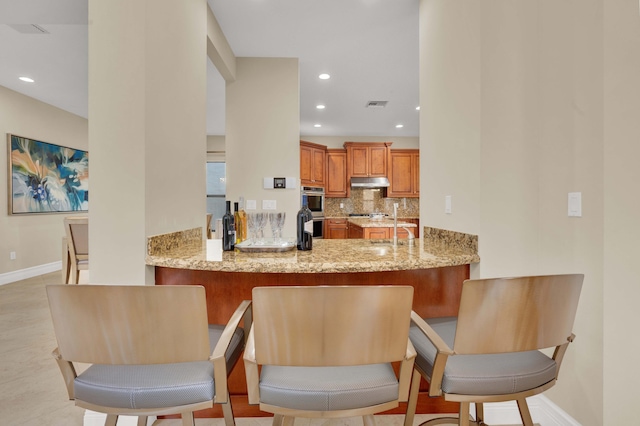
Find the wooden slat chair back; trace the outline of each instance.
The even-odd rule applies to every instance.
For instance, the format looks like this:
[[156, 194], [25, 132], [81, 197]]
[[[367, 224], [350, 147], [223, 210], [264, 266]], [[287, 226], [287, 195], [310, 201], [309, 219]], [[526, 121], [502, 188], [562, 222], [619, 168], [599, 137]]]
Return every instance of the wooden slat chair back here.
[[88, 217], [65, 217], [64, 222], [65, 232], [67, 240], [68, 250], [68, 260], [66, 276], [67, 283], [78, 284], [80, 271], [89, 269], [89, 253], [88, 230]]
[[[459, 419], [438, 418], [423, 423], [429, 425], [447, 423], [453, 420], [462, 425], [469, 425], [469, 403], [476, 403], [476, 424], [483, 424], [483, 402], [516, 400], [524, 425], [533, 426], [525, 398], [543, 392], [555, 384], [565, 351], [574, 338], [572, 331], [583, 280], [582, 274], [467, 280], [463, 284], [458, 318], [438, 318], [425, 320], [413, 312], [411, 338], [418, 353], [405, 426], [412, 426], [421, 375], [429, 381], [429, 395], [433, 397], [444, 395], [445, 400], [461, 402]], [[519, 388], [509, 392], [501, 391], [502, 381], [518, 383]], [[556, 348], [551, 359], [538, 350], [547, 348]]]
[[208, 360], [210, 353], [206, 304], [204, 300], [204, 288], [195, 286], [109, 286], [83, 285], [71, 290], [64, 286], [48, 286], [47, 292], [60, 355], [70, 361], [94, 364], [154, 364]]
[[453, 351], [457, 354], [472, 354], [528, 351], [563, 345], [571, 335], [581, 289], [582, 275], [556, 275], [502, 279], [491, 279], [469, 280], [464, 283], [458, 317]]
[[[372, 424], [373, 414], [398, 406], [398, 401], [406, 401], [415, 352], [408, 338], [413, 291], [411, 286], [330, 286], [308, 287], [288, 286], [284, 287], [258, 287], [253, 289], [253, 326], [245, 352], [249, 404], [260, 404], [261, 410], [274, 413], [274, 424], [291, 423], [295, 417], [326, 417], [364, 416], [365, 424]], [[310, 407], [304, 397], [298, 396], [299, 387], [307, 383], [323, 397], [335, 383], [335, 376], [344, 372], [358, 376], [362, 368], [381, 369], [387, 365], [397, 387], [394, 397], [380, 404], [368, 405], [364, 401], [348, 407]], [[279, 405], [264, 398], [265, 387], [273, 379], [292, 396]], [[390, 366], [390, 362], [401, 362], [399, 382]], [[262, 366], [260, 381], [257, 365]], [[354, 395], [358, 395], [359, 390], [355, 384]]]
[[[226, 387], [227, 371], [225, 353], [235, 338], [236, 360], [244, 345], [244, 339], [236, 327], [251, 302], [243, 302], [219, 337], [218, 344], [212, 352], [210, 342], [211, 328], [208, 324], [205, 291], [202, 286], [184, 286], [52, 285], [47, 287], [50, 309], [58, 346], [54, 353], [65, 380], [70, 399], [75, 399], [76, 405], [107, 414], [107, 425], [115, 425], [118, 415], [139, 415], [141, 425], [149, 415], [182, 413], [183, 425], [193, 425], [193, 411], [212, 407], [214, 402], [213, 391], [215, 370], [215, 402], [228, 403], [228, 392]], [[119, 388], [132, 394], [144, 392], [143, 387], [134, 382], [136, 375], [147, 383], [157, 381], [156, 389], [149, 388], [148, 398], [154, 399], [153, 392], [163, 387], [167, 389], [165, 401], [155, 401], [147, 407], [138, 402], [136, 407], [123, 407], [107, 401], [96, 400], [86, 401], [77, 391], [84, 374], [90, 374], [90, 379], [102, 386], [101, 380], [108, 382], [105, 387]], [[182, 368], [191, 376], [211, 381], [211, 388], [199, 393], [198, 400], [186, 400], [177, 405], [159, 406], [167, 401], [182, 400], [191, 396], [172, 394], [173, 389], [201, 386], [182, 378]], [[94, 364], [84, 373], [77, 377], [74, 363]], [[234, 424], [230, 406], [223, 406], [227, 426]], [[205, 401], [201, 393], [211, 392]], [[162, 374], [171, 378], [163, 381]]]

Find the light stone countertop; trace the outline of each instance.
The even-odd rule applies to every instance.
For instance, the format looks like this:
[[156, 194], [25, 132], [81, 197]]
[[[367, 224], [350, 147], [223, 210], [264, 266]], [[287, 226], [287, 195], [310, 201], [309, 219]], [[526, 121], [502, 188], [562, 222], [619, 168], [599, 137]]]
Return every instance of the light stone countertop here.
[[435, 233], [433, 228], [425, 228], [427, 239], [415, 239], [415, 246], [411, 247], [407, 244], [407, 240], [401, 240], [398, 246], [394, 247], [390, 240], [348, 239], [318, 239], [313, 241], [313, 249], [309, 251], [299, 251], [295, 249], [280, 253], [245, 253], [236, 251], [222, 252], [222, 260], [207, 260], [206, 240], [186, 241], [174, 246], [155, 249], [151, 243], [146, 260], [146, 265], [183, 269], [220, 271], [226, 272], [291, 273], [318, 273], [369, 272], [426, 269], [475, 263], [480, 261], [477, 251], [477, 237], [448, 231]]

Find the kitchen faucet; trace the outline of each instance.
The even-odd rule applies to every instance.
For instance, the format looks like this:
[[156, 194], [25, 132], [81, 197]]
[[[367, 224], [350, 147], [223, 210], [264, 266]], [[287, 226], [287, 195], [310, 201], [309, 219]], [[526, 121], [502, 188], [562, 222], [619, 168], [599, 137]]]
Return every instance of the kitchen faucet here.
[[[393, 213], [394, 221], [393, 246], [395, 247], [398, 245], [397, 228], [398, 227], [397, 222], [397, 215], [398, 203], [394, 203], [394, 215]], [[412, 231], [407, 228], [403, 226], [400, 227], [406, 231], [407, 231], [408, 235], [408, 242], [409, 246], [413, 246], [414, 244], [415, 237]]]
[[403, 226], [400, 227], [406, 231], [407, 231], [408, 235], [408, 244], [411, 248], [412, 247], [414, 246], [415, 238], [413, 231]]
[[393, 205], [394, 209], [393, 218], [394, 216], [394, 226], [393, 241], [393, 245], [394, 247], [397, 246], [398, 241], [397, 232], [397, 215], [398, 203], [394, 203]]

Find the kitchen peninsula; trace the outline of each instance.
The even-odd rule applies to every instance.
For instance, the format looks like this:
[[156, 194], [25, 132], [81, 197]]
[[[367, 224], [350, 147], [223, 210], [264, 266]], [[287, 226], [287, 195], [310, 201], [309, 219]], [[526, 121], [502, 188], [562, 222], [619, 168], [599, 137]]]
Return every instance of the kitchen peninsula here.
[[[155, 267], [156, 285], [202, 285], [206, 288], [209, 323], [226, 323], [240, 302], [251, 299], [251, 292], [254, 287], [280, 285], [410, 285], [414, 287], [414, 310], [424, 317], [437, 317], [457, 314], [462, 282], [469, 277], [470, 264], [479, 262], [477, 251], [477, 236], [433, 228], [425, 227], [423, 239], [415, 239], [415, 245], [410, 245], [408, 240], [402, 240], [396, 247], [388, 240], [349, 239], [345, 240], [314, 240], [312, 251], [292, 251], [277, 253], [257, 253], [223, 252], [220, 260], [207, 260], [206, 241], [202, 240], [200, 229], [148, 238], [147, 264]], [[235, 415], [240, 417], [264, 415], [258, 408], [247, 404], [244, 371], [241, 364], [236, 366], [229, 380], [229, 386]], [[456, 412], [458, 407], [437, 399], [431, 399], [422, 394], [419, 400], [418, 412]], [[216, 408], [207, 411], [206, 416], [220, 416]], [[392, 412], [402, 413], [402, 406]]]

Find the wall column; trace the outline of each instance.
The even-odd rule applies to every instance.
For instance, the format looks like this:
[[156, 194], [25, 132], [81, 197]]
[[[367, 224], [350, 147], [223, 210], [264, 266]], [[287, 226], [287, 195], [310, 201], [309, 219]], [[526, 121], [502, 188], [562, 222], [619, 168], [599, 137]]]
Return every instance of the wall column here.
[[[421, 223], [479, 235], [480, 264], [472, 268], [474, 278], [580, 272], [586, 274], [574, 330], [578, 337], [566, 355], [558, 384], [543, 395], [585, 426], [603, 425], [603, 287], [603, 226], [603, 148], [603, 25], [602, 0], [519, 2], [496, 0], [489, 2], [453, 2], [446, 0], [420, 0], [420, 75]], [[583, 217], [567, 217], [567, 193], [582, 191]], [[637, 2], [624, 13], [630, 34], [638, 29]], [[626, 288], [616, 283], [620, 301], [634, 301], [631, 280]], [[621, 50], [621, 56], [635, 66], [636, 51], [629, 45], [628, 50]], [[620, 331], [616, 343], [624, 342], [627, 335], [617, 320], [610, 325]], [[620, 92], [632, 99], [638, 85], [622, 86]], [[445, 195], [452, 195], [452, 214], [444, 213]], [[609, 388], [633, 394], [617, 380]], [[620, 151], [629, 162], [638, 157], [624, 149]], [[620, 220], [617, 225], [627, 236], [628, 221]], [[619, 378], [629, 364], [617, 362]], [[625, 141], [637, 140], [635, 127], [629, 134]], [[495, 423], [486, 409], [487, 423]], [[615, 182], [636, 182], [620, 177]], [[629, 186], [618, 186], [628, 193]], [[619, 167], [626, 172], [633, 167]], [[619, 344], [604, 347], [619, 348]]]
[[263, 185], [263, 177], [294, 177], [299, 181], [300, 169], [299, 142], [300, 138], [299, 123], [299, 66], [297, 58], [237, 58], [236, 59], [236, 81], [226, 83], [226, 130], [227, 200], [237, 201], [241, 195], [247, 200], [256, 200], [258, 211], [262, 210], [262, 200], [276, 200], [278, 211], [286, 212], [286, 220], [283, 237], [296, 237], [295, 225], [296, 213], [300, 207], [300, 188], [292, 189], [264, 190]]
[[153, 269], [145, 266], [146, 242], [147, 236], [205, 226], [206, 100], [207, 0], [186, 0], [177, 2], [169, 0], [89, 0], [89, 141], [91, 184], [90, 219], [91, 283], [126, 284], [153, 283]]

